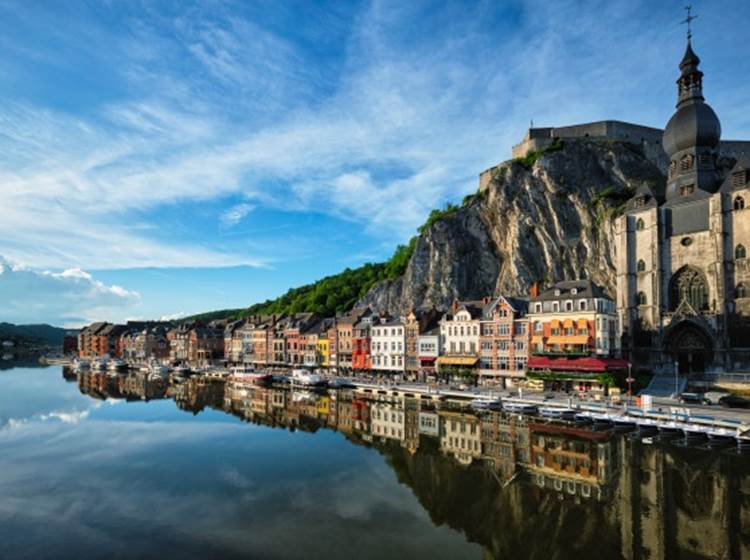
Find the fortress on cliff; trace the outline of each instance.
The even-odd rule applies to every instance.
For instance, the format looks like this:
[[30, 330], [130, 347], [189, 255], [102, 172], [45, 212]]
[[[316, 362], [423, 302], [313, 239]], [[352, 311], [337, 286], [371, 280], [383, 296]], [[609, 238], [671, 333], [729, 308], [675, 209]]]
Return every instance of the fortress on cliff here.
[[[666, 174], [669, 160], [662, 145], [663, 129], [615, 120], [604, 120], [595, 122], [557, 127], [533, 127], [528, 129], [520, 142], [512, 147], [511, 155], [512, 159], [521, 158], [530, 153], [544, 148], [556, 140], [587, 139], [603, 141], [615, 141], [626, 142], [640, 146], [645, 156], [655, 163]], [[722, 156], [738, 159], [741, 155], [750, 155], [750, 141], [722, 140], [719, 144], [719, 150]], [[481, 172], [479, 178], [479, 191], [486, 189], [495, 170], [503, 165], [502, 163]]]

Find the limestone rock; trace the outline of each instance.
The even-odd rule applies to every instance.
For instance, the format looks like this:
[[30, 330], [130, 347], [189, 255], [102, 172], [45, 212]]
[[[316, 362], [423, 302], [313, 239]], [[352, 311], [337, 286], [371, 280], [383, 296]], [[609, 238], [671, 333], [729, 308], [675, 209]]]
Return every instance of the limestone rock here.
[[622, 142], [580, 139], [566, 140], [560, 149], [543, 153], [534, 161], [509, 161], [497, 167], [487, 188], [458, 210], [435, 223], [420, 236], [403, 277], [375, 285], [359, 303], [394, 313], [403, 313], [412, 308], [447, 307], [453, 299], [477, 299], [485, 295], [500, 294], [526, 297], [532, 281], [551, 282], [567, 279], [591, 278], [614, 294], [615, 283], [613, 219], [621, 205], [642, 182], [648, 182], [658, 191], [663, 191], [665, 179], [663, 165], [639, 146]]

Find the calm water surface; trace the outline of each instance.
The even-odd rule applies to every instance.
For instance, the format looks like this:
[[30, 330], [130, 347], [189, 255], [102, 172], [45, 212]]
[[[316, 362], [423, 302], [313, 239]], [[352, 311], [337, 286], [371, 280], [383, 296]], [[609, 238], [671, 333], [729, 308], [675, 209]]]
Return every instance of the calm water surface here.
[[0, 370], [0, 558], [536, 558], [750, 558], [750, 459], [731, 450], [660, 442], [650, 445], [611, 432], [496, 413], [473, 414], [452, 403], [436, 403], [384, 395], [366, 396], [350, 390], [311, 392], [194, 379], [178, 384], [146, 379], [140, 375], [74, 374], [52, 367]]

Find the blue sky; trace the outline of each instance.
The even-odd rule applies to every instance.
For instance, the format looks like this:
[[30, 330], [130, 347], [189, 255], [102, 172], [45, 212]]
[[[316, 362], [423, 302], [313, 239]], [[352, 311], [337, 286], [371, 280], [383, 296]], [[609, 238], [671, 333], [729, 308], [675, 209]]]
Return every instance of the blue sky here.
[[[476, 190], [478, 172], [505, 159], [533, 117], [535, 125], [559, 125], [610, 118], [662, 127], [673, 111], [678, 63], [685, 47], [682, 2], [593, 1], [379, 2], [122, 2], [93, 0], [76, 2], [0, 2], [0, 294], [0, 320], [74, 325], [92, 320], [161, 317], [250, 304], [349, 266], [387, 258], [399, 242], [405, 242], [432, 209]], [[750, 138], [750, 96], [744, 76], [750, 75], [746, 30], [750, 24], [750, 5], [745, 0], [697, 2], [694, 45], [703, 62], [705, 94], [722, 121], [724, 138]]]

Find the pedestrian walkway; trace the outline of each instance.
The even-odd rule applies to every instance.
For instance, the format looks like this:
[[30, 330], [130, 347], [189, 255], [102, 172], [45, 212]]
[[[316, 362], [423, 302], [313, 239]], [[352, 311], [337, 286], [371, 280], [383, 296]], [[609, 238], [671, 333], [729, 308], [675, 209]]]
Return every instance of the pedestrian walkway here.
[[654, 374], [648, 386], [644, 389], [640, 391], [639, 395], [649, 395], [657, 397], [669, 397], [675, 394], [679, 394], [683, 392], [687, 383], [687, 379], [681, 376], [678, 377], [676, 382], [674, 374], [658, 373]]

